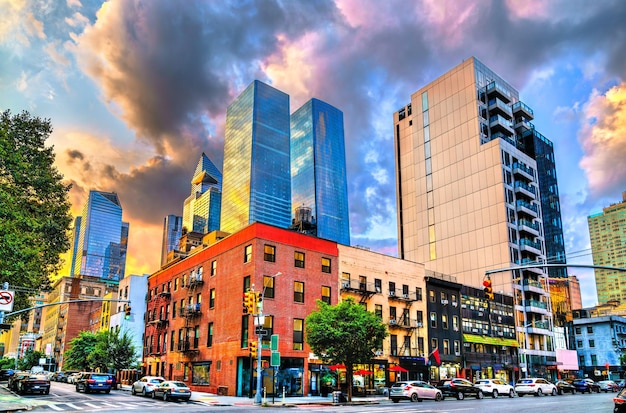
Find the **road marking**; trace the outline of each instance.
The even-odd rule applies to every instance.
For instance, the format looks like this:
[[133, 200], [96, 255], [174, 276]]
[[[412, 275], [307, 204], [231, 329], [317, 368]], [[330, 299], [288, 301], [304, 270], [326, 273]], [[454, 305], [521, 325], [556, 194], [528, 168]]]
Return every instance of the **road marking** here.
[[84, 409], [71, 403], [65, 403], [65, 405], [70, 407], [76, 410], [82, 410]]
[[55, 410], [59, 411], [63, 411], [66, 409], [64, 409], [52, 404], [47, 405], [52, 409]]

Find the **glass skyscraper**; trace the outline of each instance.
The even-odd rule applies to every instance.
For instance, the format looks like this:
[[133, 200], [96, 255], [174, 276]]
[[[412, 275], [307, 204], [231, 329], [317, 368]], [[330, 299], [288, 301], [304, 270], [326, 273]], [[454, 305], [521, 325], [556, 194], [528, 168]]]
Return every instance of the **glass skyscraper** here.
[[220, 229], [220, 215], [222, 191], [222, 174], [205, 153], [202, 153], [191, 181], [191, 195], [185, 200], [183, 208], [183, 226], [189, 232], [194, 232], [205, 234]]
[[73, 276], [84, 276], [95, 277], [105, 280], [118, 281], [124, 277], [128, 238], [129, 224], [122, 221], [122, 208], [117, 194], [91, 190], [87, 202], [84, 206], [80, 222], [80, 230], [74, 247], [72, 260]]
[[224, 154], [221, 219], [221, 231], [233, 233], [254, 222], [261, 222], [283, 228], [289, 227], [291, 220], [290, 128], [289, 101], [288, 95], [255, 79], [227, 108]]
[[345, 245], [350, 245], [350, 236], [345, 154], [343, 113], [328, 103], [315, 99], [311, 99], [291, 115], [291, 170], [292, 204], [293, 208], [303, 207], [310, 208], [313, 219], [313, 235]]
[[169, 215], [164, 218], [163, 233], [161, 257], [161, 267], [167, 263], [168, 252], [179, 249], [179, 244], [182, 234], [183, 220], [181, 216]]

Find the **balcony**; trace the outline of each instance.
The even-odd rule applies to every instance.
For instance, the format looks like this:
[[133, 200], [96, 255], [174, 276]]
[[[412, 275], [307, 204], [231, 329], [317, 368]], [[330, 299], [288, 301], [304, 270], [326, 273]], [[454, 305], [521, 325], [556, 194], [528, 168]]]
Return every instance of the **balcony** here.
[[147, 346], [145, 347], [144, 348], [144, 354], [147, 356], [152, 356], [161, 355], [166, 353], [166, 349], [164, 345], [163, 347], [157, 346]]
[[518, 222], [518, 230], [522, 233], [527, 233], [532, 235], [533, 236], [539, 236], [540, 232], [540, 229], [539, 224], [526, 219], [520, 219]]
[[201, 275], [193, 275], [195, 276], [190, 276], [188, 281], [187, 288], [191, 290], [195, 289], [197, 287], [201, 287], [204, 283]]
[[506, 103], [510, 103], [511, 100], [509, 92], [494, 81], [487, 85], [486, 91], [489, 98], [494, 97], [498, 97]]
[[195, 349], [192, 345], [192, 342], [189, 340], [185, 340], [183, 341], [178, 343], [177, 349], [179, 352], [186, 353], [195, 353], [199, 352], [199, 351], [196, 346]]
[[507, 120], [507, 119], [500, 115], [495, 115], [490, 117], [489, 121], [489, 125], [492, 133], [502, 132], [504, 134], [510, 136], [514, 135], [514, 131], [513, 129], [511, 120]]
[[363, 282], [360, 280], [341, 279], [341, 291], [346, 292], [353, 293], [361, 295], [361, 299], [360, 302], [363, 302], [370, 298], [373, 295], [377, 293], [381, 293], [380, 288], [374, 285], [373, 283]]
[[523, 290], [524, 291], [537, 293], [542, 294], [546, 293], [543, 287], [543, 286], [539, 281], [530, 279], [524, 279], [523, 284], [522, 282]]
[[417, 301], [417, 297], [416, 292], [404, 292], [401, 290], [396, 289], [394, 290], [390, 290], [388, 296], [390, 300], [394, 300], [408, 302], [412, 302]]
[[401, 317], [399, 319], [391, 318], [388, 323], [390, 329], [391, 328], [406, 329], [411, 330], [417, 328], [419, 328], [423, 326], [421, 322], [416, 322], [418, 320]]
[[517, 200], [516, 203], [516, 212], [524, 214], [533, 218], [537, 218], [538, 216], [538, 209], [537, 205], [529, 203], [529, 202], [521, 200]]
[[147, 325], [152, 325], [158, 328], [165, 328], [168, 324], [168, 319], [167, 319], [163, 317], [155, 316], [151, 316], [148, 320]]
[[525, 118], [523, 117], [516, 117], [514, 120], [514, 129], [519, 133], [523, 134], [533, 129], [534, 129], [534, 125]]
[[521, 238], [519, 241], [520, 250], [523, 252], [527, 252], [531, 253], [535, 255], [541, 255], [541, 243], [532, 241], [529, 239], [525, 238]]
[[514, 189], [516, 194], [518, 195], [522, 195], [531, 200], [535, 200], [536, 198], [536, 191], [535, 187], [521, 181], [516, 181], [514, 184]]
[[531, 334], [550, 335], [551, 331], [550, 323], [546, 321], [534, 321], [527, 327], [528, 329], [528, 333]]
[[197, 317], [201, 315], [201, 307], [200, 303], [196, 303], [198, 304], [188, 305], [186, 306], [181, 308], [179, 313], [181, 317], [189, 318], [193, 318]]
[[502, 139], [506, 141], [512, 145], [515, 146], [515, 139], [508, 135], [501, 132], [491, 133], [491, 139], [489, 140]]
[[162, 291], [158, 293], [156, 297], [158, 299], [160, 298], [168, 300], [171, 298], [171, 293], [168, 291]]
[[493, 98], [488, 101], [488, 109], [490, 114], [498, 114], [509, 120], [513, 118], [511, 107], [496, 97]]
[[525, 300], [523, 301], [523, 305], [525, 308], [526, 312], [531, 312], [543, 314], [548, 314], [547, 305], [546, 303], [538, 300]]
[[515, 116], [523, 116], [527, 119], [530, 120], [534, 119], [534, 111], [529, 107], [527, 105], [520, 101], [516, 102], [512, 105], [512, 111]]
[[521, 163], [516, 162], [512, 164], [513, 173], [514, 175], [519, 176], [525, 177], [528, 181], [533, 181], [534, 179], [534, 172], [532, 169], [525, 165]]

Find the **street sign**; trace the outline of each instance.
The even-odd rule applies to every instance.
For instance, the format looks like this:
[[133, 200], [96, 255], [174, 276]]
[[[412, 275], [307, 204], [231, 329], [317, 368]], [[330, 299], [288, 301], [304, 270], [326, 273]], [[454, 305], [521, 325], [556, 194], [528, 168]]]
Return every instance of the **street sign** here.
[[264, 336], [268, 334], [268, 331], [264, 329], [263, 328], [262, 326], [259, 326], [255, 327], [255, 334], [259, 335]]
[[13, 291], [5, 290], [1, 290], [0, 293], [0, 311], [9, 312], [13, 311], [14, 298], [15, 292]]
[[280, 365], [280, 352], [274, 351], [272, 351], [271, 354], [271, 361], [270, 365], [273, 367], [281, 366]]
[[279, 335], [277, 334], [273, 334], [271, 337], [271, 350], [274, 351], [278, 351]]

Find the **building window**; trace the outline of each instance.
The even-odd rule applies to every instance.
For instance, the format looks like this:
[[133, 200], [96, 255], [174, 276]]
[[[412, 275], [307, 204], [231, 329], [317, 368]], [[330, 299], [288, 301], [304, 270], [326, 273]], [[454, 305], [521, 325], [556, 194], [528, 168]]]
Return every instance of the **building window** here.
[[575, 327], [575, 334], [581, 334], [581, 327]]
[[322, 258], [321, 261], [322, 266], [321, 271], [325, 273], [331, 273], [331, 259], [327, 258]]
[[431, 341], [431, 351], [433, 351], [438, 348], [438, 339], [436, 338], [432, 338]]
[[275, 296], [274, 279], [274, 277], [268, 276], [264, 276], [263, 279], [264, 290], [265, 290], [264, 298], [274, 298]]
[[211, 347], [213, 343], [213, 336], [214, 332], [213, 330], [214, 326], [213, 322], [209, 322], [208, 325], [207, 343], [206, 345], [207, 347]]
[[391, 356], [396, 356], [398, 355], [397, 346], [397, 336], [395, 335], [390, 335], [390, 352]]
[[396, 307], [394, 306], [390, 306], [389, 309], [390, 314], [389, 316], [390, 322], [390, 324], [395, 324], [397, 323], [396, 316]]
[[200, 328], [199, 326], [195, 326], [194, 331], [194, 340], [193, 345], [194, 349], [197, 349], [199, 344]]
[[179, 282], [179, 278], [175, 278], [174, 283], [174, 291], [178, 291]]
[[252, 245], [247, 245], [244, 250], [244, 263], [248, 263], [252, 261]]
[[422, 288], [420, 287], [416, 287], [416, 300], [418, 301], [422, 301], [423, 298], [422, 293]]
[[443, 354], [445, 355], [449, 355], [450, 353], [449, 341], [448, 339], [444, 339], [443, 342]]
[[303, 252], [295, 251], [294, 254], [294, 266], [298, 268], [305, 268], [305, 255]]
[[459, 320], [458, 316], [454, 315], [453, 318], [453, 327], [454, 331], [459, 331]]
[[593, 327], [591, 326], [587, 326], [587, 333], [589, 334], [593, 334]]
[[447, 293], [442, 291], [441, 293], [440, 291], [440, 297], [441, 301], [442, 301], [446, 300], [447, 302]]
[[375, 289], [376, 293], [381, 293], [382, 291], [382, 280], [380, 279], [375, 279]]
[[294, 302], [300, 303], [304, 303], [304, 282], [295, 281], [294, 284]]
[[593, 354], [591, 356], [591, 364], [592, 366], [596, 366], [597, 364], [597, 355]]
[[243, 315], [242, 317], [241, 334], [241, 340], [240, 347], [243, 348], [248, 348], [249, 332], [249, 315]]
[[584, 366], [585, 364], [585, 356], [583, 355], [579, 355], [579, 366]]
[[460, 355], [460, 344], [459, 340], [454, 340], [454, 351], [455, 355]]
[[442, 328], [444, 329], [448, 329], [448, 316], [446, 314], [442, 314], [441, 316], [442, 320]]
[[322, 286], [321, 289], [321, 300], [327, 304], [331, 305], [331, 288], [327, 286]]
[[589, 347], [591, 348], [595, 347], [595, 341], [594, 339], [590, 339], [589, 342]]
[[175, 330], [172, 330], [170, 334], [170, 351], [174, 351], [175, 349]]
[[211, 308], [211, 309], [215, 307], [215, 303], [216, 291], [214, 288], [210, 290], [209, 303], [209, 308]]
[[418, 324], [418, 327], [421, 327], [423, 322], [423, 311], [419, 310], [417, 310], [416, 316], [416, 320]]
[[177, 312], [177, 304], [178, 303], [174, 302], [172, 304], [172, 317], [173, 319], [176, 318]]
[[210, 385], [209, 379], [210, 375], [210, 367], [211, 363], [208, 363], [194, 363], [192, 366], [192, 384], [199, 385]]
[[437, 328], [437, 316], [436, 312], [431, 312], [430, 315], [430, 324], [431, 328]]
[[362, 275], [360, 275], [359, 278], [359, 290], [362, 291], [366, 291], [367, 289], [367, 277]]
[[267, 335], [263, 336], [263, 341], [265, 342], [269, 342], [270, 340], [271, 335], [273, 335], [273, 316], [267, 316], [266, 314], [263, 329], [267, 330]]
[[245, 276], [243, 280], [243, 293], [247, 292], [250, 288], [251, 284], [251, 280], [250, 276]]
[[375, 304], [375, 308], [374, 312], [378, 319], [381, 320], [382, 320], [383, 314], [382, 305], [378, 304]]
[[429, 300], [432, 304], [433, 303], [435, 302], [435, 294], [434, 290], [429, 290]]
[[211, 263], [211, 274], [210, 272], [211, 277], [215, 276], [217, 273], [217, 260], [213, 260]]
[[577, 340], [577, 348], [582, 349], [583, 347], [583, 341], [581, 340]]
[[456, 304], [457, 302], [457, 296], [454, 294], [451, 295], [451, 300], [452, 304]]
[[303, 350], [304, 336], [303, 332], [303, 328], [304, 320], [302, 319], [293, 319], [293, 350]]
[[269, 245], [265, 245], [264, 248], [264, 261], [273, 262], [275, 262], [276, 257], [275, 255], [276, 247], [274, 246]]
[[393, 295], [394, 297], [396, 293], [395, 289], [396, 290], [395, 282], [391, 282], [390, 280], [389, 285], [389, 295], [393, 297]]

